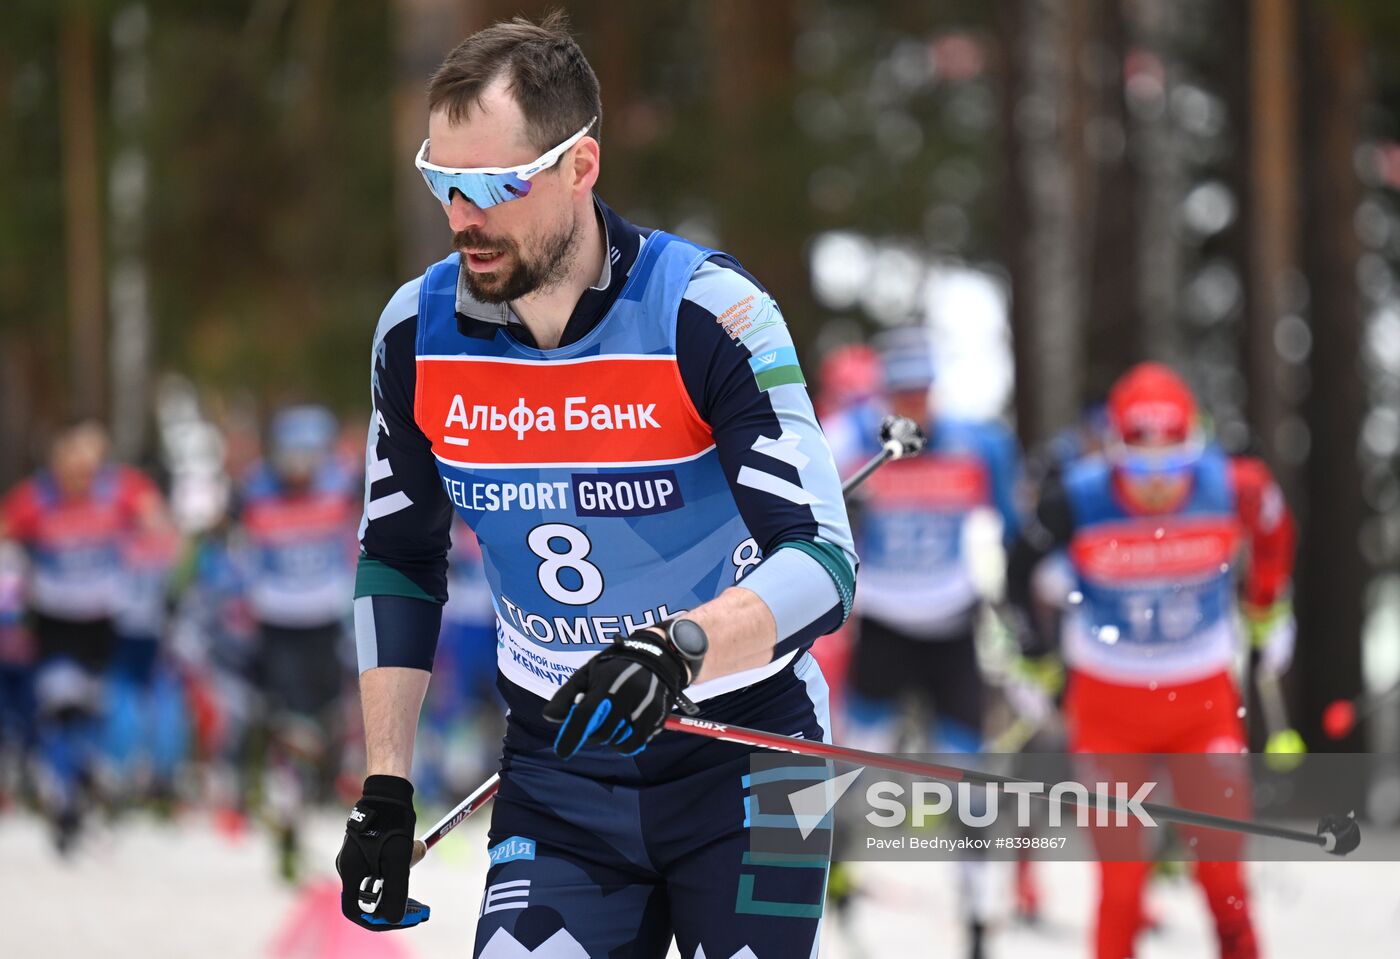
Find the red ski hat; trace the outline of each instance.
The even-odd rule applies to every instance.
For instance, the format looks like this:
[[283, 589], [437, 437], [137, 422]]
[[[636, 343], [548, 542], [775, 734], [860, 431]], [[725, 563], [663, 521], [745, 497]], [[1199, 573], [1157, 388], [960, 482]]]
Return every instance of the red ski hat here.
[[1195, 430], [1197, 414], [1196, 401], [1189, 387], [1174, 371], [1162, 364], [1148, 362], [1134, 366], [1118, 380], [1109, 393], [1107, 411], [1111, 429], [1123, 443], [1130, 446], [1181, 444], [1191, 439]]

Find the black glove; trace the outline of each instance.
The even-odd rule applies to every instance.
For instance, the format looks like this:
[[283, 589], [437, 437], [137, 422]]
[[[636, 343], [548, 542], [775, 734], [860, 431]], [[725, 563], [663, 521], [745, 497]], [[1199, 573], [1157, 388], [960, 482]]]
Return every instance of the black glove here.
[[584, 743], [606, 744], [629, 756], [639, 753], [660, 730], [678, 700], [691, 710], [695, 708], [681, 692], [700, 670], [707, 644], [703, 631], [690, 620], [671, 620], [659, 627], [643, 629], [617, 641], [585, 663], [557, 692], [543, 710], [544, 719], [562, 724], [553, 747], [560, 757], [570, 759]]
[[408, 882], [416, 819], [412, 803], [413, 787], [409, 781], [395, 776], [373, 775], [365, 779], [362, 797], [351, 811], [346, 828], [346, 836], [336, 860], [336, 868], [342, 880], [341, 908], [346, 918], [371, 931], [385, 931], [417, 925], [429, 918], [430, 908], [407, 897]]

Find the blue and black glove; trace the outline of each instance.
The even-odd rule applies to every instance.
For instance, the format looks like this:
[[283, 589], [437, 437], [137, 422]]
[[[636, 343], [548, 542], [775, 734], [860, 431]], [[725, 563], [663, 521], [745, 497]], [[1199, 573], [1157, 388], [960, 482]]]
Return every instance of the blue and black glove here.
[[345, 838], [335, 863], [342, 882], [342, 913], [353, 922], [372, 931], [386, 931], [414, 926], [428, 920], [430, 908], [408, 897], [408, 882], [414, 839], [416, 817], [412, 802], [413, 788], [409, 781], [395, 776], [373, 775], [366, 778], [361, 799], [354, 806], [347, 821]]
[[545, 706], [543, 714], [548, 721], [562, 724], [553, 747], [559, 756], [568, 760], [585, 743], [607, 745], [627, 755], [636, 755], [662, 728], [666, 717], [679, 701], [689, 712], [696, 709], [682, 693], [699, 672], [708, 644], [703, 630], [690, 620], [670, 620], [658, 627], [645, 628], [615, 642], [580, 667]]

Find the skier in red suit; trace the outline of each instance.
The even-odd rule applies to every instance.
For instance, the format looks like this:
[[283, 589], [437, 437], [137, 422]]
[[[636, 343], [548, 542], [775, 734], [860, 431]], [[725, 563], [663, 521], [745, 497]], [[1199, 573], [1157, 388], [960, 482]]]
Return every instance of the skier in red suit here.
[[[1077, 585], [1059, 637], [1069, 675], [1065, 707], [1071, 749], [1080, 754], [1240, 753], [1247, 749], [1239, 693], [1231, 671], [1244, 632], [1257, 644], [1264, 667], [1280, 674], [1291, 659], [1294, 631], [1288, 596], [1295, 542], [1294, 520], [1267, 466], [1256, 458], [1229, 456], [1202, 436], [1194, 397], [1184, 382], [1166, 366], [1145, 362], [1120, 378], [1109, 396], [1110, 439], [1103, 454], [1083, 458], [1043, 484], [1035, 519], [1023, 528], [1008, 567], [1008, 597], [1028, 623], [1035, 564], [1057, 550], [1067, 550]], [[1197, 854], [1196, 875], [1212, 912], [1223, 959], [1251, 959], [1259, 954], [1236, 842], [1206, 831], [1186, 833]], [[1124, 959], [1135, 954], [1133, 942], [1142, 924], [1142, 897], [1150, 866], [1138, 831], [1132, 848], [1111, 847], [1100, 833], [1101, 883], [1095, 954], [1099, 959]], [[1192, 775], [1173, 779], [1174, 795], [1187, 806], [1223, 792], [1194, 766]], [[1048, 640], [1026, 631], [1031, 653], [1049, 653]], [[1247, 788], [1234, 790], [1235, 801], [1247, 808]]]

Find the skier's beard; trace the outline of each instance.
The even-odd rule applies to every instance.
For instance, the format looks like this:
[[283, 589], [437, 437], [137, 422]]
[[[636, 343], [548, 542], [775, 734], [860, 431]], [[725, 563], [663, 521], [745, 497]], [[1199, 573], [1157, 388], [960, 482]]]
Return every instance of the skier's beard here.
[[453, 248], [457, 250], [493, 250], [499, 252], [504, 262], [502, 268], [486, 272], [478, 272], [463, 267], [462, 272], [468, 290], [475, 299], [482, 303], [501, 304], [556, 286], [566, 279], [575, 255], [579, 223], [576, 213], [559, 233], [531, 240], [529, 246], [539, 252], [533, 257], [526, 257], [519, 244], [506, 238], [488, 238], [475, 229], [454, 233]]

